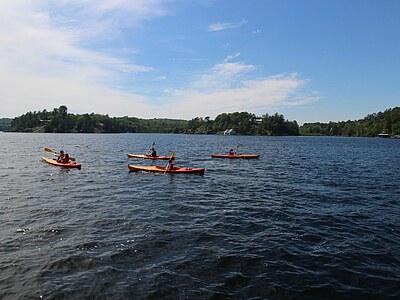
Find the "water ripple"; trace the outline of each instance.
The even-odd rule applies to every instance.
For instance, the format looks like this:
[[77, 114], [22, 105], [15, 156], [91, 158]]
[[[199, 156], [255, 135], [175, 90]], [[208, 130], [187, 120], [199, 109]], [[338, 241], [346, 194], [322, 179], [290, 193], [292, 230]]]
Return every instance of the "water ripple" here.
[[[398, 273], [400, 262], [400, 204], [398, 140], [340, 138], [207, 136], [126, 134], [108, 135], [58, 134], [11, 134], [3, 134], [0, 173], [0, 214], [2, 221], [2, 239], [0, 245], [0, 298], [9, 299], [346, 299], [398, 299], [400, 280]], [[175, 151], [178, 165], [207, 168], [205, 176], [135, 173], [128, 173], [126, 153], [142, 153], [156, 139], [159, 153]], [[45, 146], [60, 148], [60, 144], [82, 162], [82, 170], [62, 170], [39, 161]], [[259, 160], [233, 160], [211, 159], [209, 155], [240, 143], [245, 152], [262, 154]], [[17, 149], [27, 149], [17, 158], [14, 154]], [[142, 164], [154, 164], [154, 162], [136, 161]]]

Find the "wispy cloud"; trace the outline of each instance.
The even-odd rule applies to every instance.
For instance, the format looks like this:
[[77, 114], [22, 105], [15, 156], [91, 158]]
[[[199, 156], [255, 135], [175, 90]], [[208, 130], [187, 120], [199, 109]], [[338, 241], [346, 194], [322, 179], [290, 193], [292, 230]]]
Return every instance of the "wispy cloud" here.
[[230, 61], [240, 56], [240, 53], [237, 53], [230, 55], [227, 57], [225, 57], [227, 58], [223, 61], [226, 62]]
[[47, 10], [55, 16], [51, 19], [54, 25], [59, 25], [62, 23], [68, 24], [69, 28], [75, 28], [81, 36], [86, 35], [98, 35], [111, 31], [118, 32], [121, 28], [136, 27], [140, 25], [145, 21], [164, 16], [169, 13], [166, 7], [167, 0], [111, 0], [63, 0], [57, 1], [47, 0], [37, 1], [45, 4]]
[[240, 81], [237, 81], [246, 74], [254, 70], [256, 67], [252, 65], [248, 65], [241, 62], [226, 62], [214, 65], [209, 72], [201, 75], [197, 81], [192, 84], [193, 87], [199, 90], [219, 90], [225, 88], [230, 88], [234, 86]]
[[211, 24], [207, 27], [207, 31], [212, 32], [214, 32], [224, 30], [237, 28], [242, 26], [248, 23], [248, 21], [247, 20], [243, 18], [240, 22], [234, 23], [217, 23]]
[[174, 99], [179, 99], [179, 105], [175, 105], [174, 112], [178, 117], [187, 118], [189, 111], [193, 117], [193, 112], [196, 112], [196, 116], [210, 116], [214, 118], [219, 114], [223, 112], [248, 111], [260, 115], [267, 113], [271, 107], [279, 107], [302, 105], [313, 102], [320, 98], [316, 95], [309, 95], [309, 93], [301, 91], [306, 83], [306, 81], [300, 79], [294, 74], [280, 74], [280, 75], [246, 81], [242, 82], [242, 86], [226, 89], [214, 90], [207, 92], [200, 92], [197, 90], [176, 91], [173, 95]]
[[209, 116], [214, 117], [223, 112], [246, 111], [252, 112], [261, 115], [267, 113], [269, 108], [280, 106], [282, 107], [304, 105], [319, 100], [318, 94], [306, 90], [305, 87], [308, 81], [299, 78], [296, 73], [275, 75], [262, 78], [253, 78], [252, 71], [258, 69], [253, 65], [248, 65], [241, 62], [234, 63], [228, 62], [223, 63], [214, 65], [207, 73], [199, 77], [197, 81], [193, 83], [190, 89], [180, 90], [168, 89], [168, 96], [176, 102], [174, 112], [178, 117], [185, 118], [189, 116], [194, 117], [193, 112], [198, 116]]

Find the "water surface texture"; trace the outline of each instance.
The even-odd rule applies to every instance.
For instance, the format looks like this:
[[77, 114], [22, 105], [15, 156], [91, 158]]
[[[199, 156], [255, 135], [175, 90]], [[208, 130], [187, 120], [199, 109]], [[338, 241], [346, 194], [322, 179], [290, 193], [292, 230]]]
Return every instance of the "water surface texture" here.
[[[400, 140], [371, 138], [309, 137], [262, 137], [138, 134], [44, 134], [0, 133], [0, 212], [1, 228], [0, 251], [0, 299], [368, 299], [400, 299]], [[129, 173], [127, 164], [166, 164], [165, 161], [154, 162], [127, 158], [127, 153], [144, 153], [155, 140], [158, 155], [167, 155], [174, 150], [178, 167], [206, 167], [205, 175]], [[82, 170], [67, 170], [41, 162], [41, 156], [52, 156], [43, 147], [66, 151], [82, 164]], [[254, 160], [212, 159], [209, 154], [225, 152], [241, 143], [240, 151], [246, 153], [261, 153], [261, 158]]]

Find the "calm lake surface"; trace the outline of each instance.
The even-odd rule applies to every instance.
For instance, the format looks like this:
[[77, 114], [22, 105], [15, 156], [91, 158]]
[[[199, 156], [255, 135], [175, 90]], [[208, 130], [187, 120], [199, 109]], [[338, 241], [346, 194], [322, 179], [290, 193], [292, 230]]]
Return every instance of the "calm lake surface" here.
[[[264, 137], [140, 134], [42, 134], [0, 133], [0, 213], [1, 227], [0, 250], [0, 299], [400, 299], [400, 139], [319, 137]], [[155, 162], [127, 159], [127, 153], [143, 154], [155, 140], [159, 156], [175, 152], [177, 166], [206, 168], [206, 175], [128, 173], [127, 163], [149, 165]], [[43, 147], [66, 151], [82, 164], [82, 170], [66, 170], [41, 162], [41, 156], [52, 156]], [[235, 160], [211, 159], [210, 153], [223, 153], [241, 143], [240, 153], [261, 153], [259, 160]], [[165, 165], [165, 160], [155, 163]]]

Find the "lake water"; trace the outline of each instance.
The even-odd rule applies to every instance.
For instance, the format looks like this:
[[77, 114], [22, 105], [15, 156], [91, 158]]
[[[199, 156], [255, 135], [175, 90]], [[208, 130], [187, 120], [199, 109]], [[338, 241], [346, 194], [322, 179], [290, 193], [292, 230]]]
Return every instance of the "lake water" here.
[[[0, 133], [0, 211], [1, 229], [0, 252], [0, 299], [372, 299], [400, 299], [400, 139], [317, 137], [263, 137], [154, 134], [42, 134]], [[155, 140], [159, 156], [175, 152], [177, 166], [206, 168], [206, 175], [128, 173], [127, 163], [150, 165], [155, 162], [129, 159], [127, 153], [144, 153]], [[66, 170], [41, 162], [41, 156], [52, 156], [43, 147], [66, 151], [82, 164], [82, 170]], [[241, 143], [240, 152], [262, 154], [258, 160], [228, 160], [211, 158], [210, 153], [223, 153]], [[165, 160], [155, 163], [165, 165]]]

